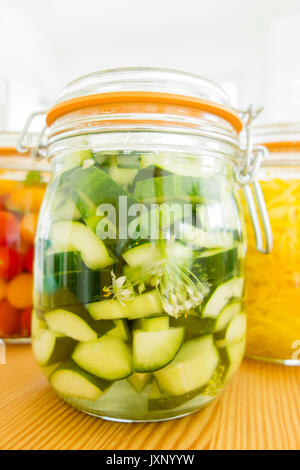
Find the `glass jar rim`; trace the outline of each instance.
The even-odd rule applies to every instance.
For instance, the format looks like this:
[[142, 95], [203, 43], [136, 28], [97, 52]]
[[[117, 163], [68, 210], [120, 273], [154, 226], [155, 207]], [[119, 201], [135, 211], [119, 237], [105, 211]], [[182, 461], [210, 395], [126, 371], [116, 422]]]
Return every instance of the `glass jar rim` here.
[[27, 170], [33, 170], [45, 172], [50, 172], [50, 163], [45, 159], [35, 158], [33, 154], [33, 149], [35, 149], [39, 140], [39, 134], [28, 133], [26, 136], [26, 145], [32, 149], [24, 153], [19, 152], [17, 149], [17, 144], [20, 134], [21, 133], [10, 131], [0, 132], [0, 168], [6, 169]]
[[48, 112], [46, 120], [49, 128], [55, 120], [71, 112], [90, 107], [120, 103], [134, 103], [138, 105], [144, 103], [152, 103], [159, 106], [166, 105], [178, 106], [187, 109], [197, 109], [220, 117], [229, 123], [238, 134], [243, 127], [241, 118], [232, 105], [225, 91], [218, 85], [211, 81], [196, 75], [176, 70], [144, 67], [136, 68], [123, 68], [104, 70], [80, 77], [67, 85], [62, 92], [58, 100]]
[[264, 145], [268, 150], [270, 154], [275, 153], [300, 153], [300, 122], [282, 122], [280, 123], [272, 123], [253, 127], [253, 140], [255, 144]]
[[[21, 158], [31, 156], [31, 152], [29, 150], [25, 153], [22, 153], [17, 150], [17, 144], [20, 134], [19, 132], [11, 131], [6, 131], [4, 132], [0, 132], [0, 156], [6, 156], [4, 157], [12, 156]], [[28, 133], [26, 136], [26, 144], [29, 148], [33, 148], [37, 145], [39, 136], [38, 134]]]

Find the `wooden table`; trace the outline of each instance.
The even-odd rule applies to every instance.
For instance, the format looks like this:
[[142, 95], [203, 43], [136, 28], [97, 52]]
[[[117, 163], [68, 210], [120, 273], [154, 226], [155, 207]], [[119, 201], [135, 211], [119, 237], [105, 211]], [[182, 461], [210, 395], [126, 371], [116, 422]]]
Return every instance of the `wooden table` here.
[[0, 449], [126, 449], [130, 450], [147, 449], [155, 450], [214, 449], [300, 449], [300, 368], [293, 368], [245, 360], [239, 372], [218, 401], [201, 411], [181, 419], [157, 423], [142, 423], [130, 424], [105, 421], [78, 412], [63, 402], [48, 385], [35, 362], [29, 345], [8, 345], [7, 350], [7, 364], [0, 366]]

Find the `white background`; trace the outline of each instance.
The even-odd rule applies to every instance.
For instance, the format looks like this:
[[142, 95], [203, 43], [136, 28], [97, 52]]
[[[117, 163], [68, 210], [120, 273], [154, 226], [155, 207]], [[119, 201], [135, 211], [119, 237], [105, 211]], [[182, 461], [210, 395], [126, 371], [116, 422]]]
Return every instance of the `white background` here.
[[160, 66], [180, 69], [196, 73], [224, 84], [241, 108], [251, 102], [265, 105], [265, 110], [260, 119], [265, 122], [300, 121], [300, 0], [86, 0], [0, 0], [0, 129], [19, 130], [28, 114], [34, 110], [50, 106], [55, 100], [62, 87], [69, 81], [81, 75], [102, 69], [120, 66]]

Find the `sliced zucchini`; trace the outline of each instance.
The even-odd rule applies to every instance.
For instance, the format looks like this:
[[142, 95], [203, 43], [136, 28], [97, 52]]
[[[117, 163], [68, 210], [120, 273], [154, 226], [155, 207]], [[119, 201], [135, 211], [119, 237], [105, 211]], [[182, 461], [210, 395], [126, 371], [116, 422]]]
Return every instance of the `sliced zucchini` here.
[[[81, 166], [85, 160], [89, 159], [94, 160], [92, 152], [89, 149], [83, 148], [87, 146], [87, 142], [86, 137], [76, 137], [77, 140], [72, 142], [72, 146], [74, 146], [74, 150], [67, 154], [63, 159], [63, 170], [64, 172], [77, 167]], [[76, 146], [78, 148], [75, 150]], [[82, 148], [79, 150], [80, 146]]]
[[213, 339], [213, 335], [207, 335], [199, 338], [190, 339], [185, 342], [173, 361], [164, 368], [153, 373], [161, 391], [173, 396], [182, 395], [205, 386], [212, 376], [219, 362], [219, 355]]
[[139, 265], [142, 265], [147, 262], [150, 261], [160, 260], [165, 258], [176, 259], [177, 261], [184, 262], [185, 265], [191, 262], [192, 256], [192, 251], [181, 243], [173, 242], [167, 242], [162, 244], [158, 243], [149, 242], [134, 247], [124, 252], [122, 256], [126, 262], [130, 267], [135, 267]]
[[70, 337], [78, 341], [90, 341], [96, 339], [99, 335], [103, 335], [114, 327], [113, 322], [109, 321], [93, 320], [83, 306], [79, 304], [71, 307], [72, 310], [59, 308], [45, 313], [44, 318], [49, 328], [56, 332]]
[[61, 273], [71, 272], [76, 271], [80, 271], [82, 268], [82, 263], [80, 253], [79, 251], [50, 252], [45, 254], [44, 263], [44, 273], [46, 276]]
[[[133, 191], [137, 182], [149, 179], [154, 178], [172, 175], [172, 172], [163, 169], [156, 165], [149, 162], [149, 164], [139, 170], [133, 182], [132, 187]], [[143, 161], [142, 164], [143, 166]]]
[[210, 317], [214, 318], [218, 317], [220, 313], [229, 301], [234, 298], [241, 299], [243, 293], [244, 283], [244, 277], [235, 277], [224, 283], [216, 287], [210, 296], [202, 311], [202, 317]]
[[213, 201], [207, 204], [197, 206], [196, 211], [199, 222], [202, 228], [208, 232], [225, 229], [232, 232], [239, 229], [240, 222], [239, 211], [237, 204], [236, 197], [232, 194], [228, 194], [227, 198], [217, 201]]
[[196, 247], [211, 249], [212, 248], [230, 248], [234, 245], [234, 240], [233, 233], [228, 231], [211, 232], [207, 232], [201, 229], [190, 224], [185, 223], [180, 225], [180, 230], [179, 235], [181, 240], [192, 245]]
[[158, 387], [157, 383], [154, 380], [152, 386], [149, 396], [148, 403], [148, 407], [149, 411], [156, 411], [169, 409], [176, 408], [186, 403], [202, 393], [203, 387], [191, 391], [183, 394], [182, 395], [172, 396], [162, 393]]
[[176, 234], [174, 226], [176, 227], [183, 219], [184, 215], [184, 205], [178, 202], [171, 204], [163, 203], [159, 205], [154, 205], [155, 207], [147, 211], [142, 213], [131, 221], [128, 226], [128, 235], [130, 239], [138, 239], [136, 238], [155, 240], [161, 238], [170, 239], [171, 235]]
[[81, 343], [76, 346], [72, 356], [72, 359], [83, 369], [98, 377], [108, 380], [119, 380], [130, 376], [132, 372], [132, 357], [130, 347], [120, 339], [116, 337], [105, 335], [99, 339], [91, 342]]
[[90, 228], [83, 224], [78, 222], [61, 221], [53, 223], [51, 234], [51, 242], [55, 251], [61, 251], [76, 250], [80, 252], [83, 261], [88, 268], [95, 270], [105, 268], [113, 264], [115, 260], [108, 251], [104, 243], [94, 234]]
[[216, 333], [224, 329], [232, 319], [235, 316], [241, 311], [241, 302], [237, 301], [231, 301], [230, 303], [225, 306], [219, 315], [216, 320], [214, 331]]
[[170, 317], [170, 325], [175, 327], [182, 326], [185, 328], [185, 332], [186, 336], [196, 336], [205, 335], [213, 332], [215, 327], [215, 319], [211, 318], [202, 318], [193, 310], [189, 310], [186, 315], [178, 317], [179, 318]]
[[111, 383], [95, 376], [78, 367], [72, 360], [68, 360], [53, 371], [49, 379], [51, 384], [56, 391], [61, 394], [66, 396], [88, 400], [95, 401], [107, 390]]
[[140, 166], [140, 156], [138, 153], [132, 152], [130, 153], [119, 153], [114, 157], [114, 161], [119, 168], [139, 170]]
[[140, 372], [151, 372], [160, 369], [173, 360], [181, 347], [184, 337], [184, 327], [179, 327], [177, 328], [170, 328], [166, 330], [154, 331], [135, 330], [133, 334], [133, 366], [135, 371]]
[[218, 199], [221, 195], [219, 179], [213, 177], [209, 178], [200, 178], [193, 176], [186, 176], [171, 175], [161, 177], [148, 179], [136, 182], [134, 192], [135, 198], [142, 202], [149, 203], [155, 202], [160, 203], [172, 199], [184, 201], [192, 203], [202, 203], [208, 199]]
[[139, 329], [147, 331], [154, 331], [167, 330], [169, 327], [169, 318], [171, 318], [167, 315], [163, 315], [161, 316], [146, 318], [142, 318], [134, 321], [134, 329]]
[[39, 335], [40, 331], [47, 329], [47, 325], [45, 321], [41, 318], [39, 317], [36, 309], [34, 309], [33, 308], [32, 313], [31, 330], [33, 339]]
[[238, 251], [238, 247], [233, 247], [229, 248], [218, 248], [201, 251], [195, 251], [192, 266], [192, 271], [200, 280], [204, 276], [212, 284], [218, 283], [230, 276], [238, 274], [237, 267], [239, 266]]
[[109, 176], [117, 183], [123, 186], [128, 187], [132, 184], [136, 175], [138, 171], [137, 169], [125, 168], [118, 167], [117, 165], [111, 165], [109, 169]]
[[[52, 221], [67, 220], [78, 220], [82, 217], [68, 191], [67, 193], [62, 191], [57, 193], [57, 198], [53, 203], [52, 210]], [[61, 197], [61, 201], [57, 199]]]
[[201, 164], [197, 156], [181, 155], [177, 153], [175, 155], [171, 153], [161, 153], [157, 154], [145, 154], [141, 156], [141, 166], [146, 169], [151, 165], [167, 173], [171, 172], [181, 176], [189, 176], [193, 177], [201, 172]]
[[46, 366], [60, 362], [70, 357], [75, 346], [76, 342], [72, 338], [64, 336], [49, 329], [46, 329], [39, 332], [38, 336], [34, 337], [32, 341], [32, 345], [34, 354], [37, 361], [40, 365]]
[[230, 322], [225, 329], [215, 334], [216, 343], [218, 347], [223, 347], [233, 343], [239, 341], [245, 337], [247, 324], [247, 318], [245, 313], [240, 313], [234, 317]]
[[[76, 272], [70, 272], [60, 273], [52, 276], [48, 276], [43, 279], [43, 291], [44, 295], [52, 296], [64, 289], [66, 289], [73, 293], [75, 297], [75, 302], [92, 302], [100, 300], [103, 298], [103, 288], [111, 284], [111, 269], [103, 269], [105, 270], [98, 271], [84, 270]], [[47, 303], [52, 302], [49, 299]]]
[[133, 373], [127, 380], [138, 393], [141, 393], [151, 381], [152, 379], [152, 374], [150, 373]]
[[72, 183], [74, 186], [76, 191], [80, 190], [82, 195], [83, 193], [97, 208], [103, 204], [112, 204], [116, 210], [117, 220], [119, 219], [119, 209], [122, 209], [120, 198], [121, 196], [125, 197], [128, 209], [132, 204], [136, 204], [138, 202], [131, 193], [130, 193], [119, 184], [114, 181], [103, 171], [99, 168], [94, 166], [89, 168], [76, 170], [72, 175]]
[[224, 384], [228, 383], [231, 379], [238, 369], [243, 359], [245, 351], [246, 343], [246, 339], [244, 338], [239, 341], [229, 345], [220, 349], [220, 354], [222, 359], [226, 366], [224, 374]]
[[130, 319], [143, 318], [143, 317], [159, 315], [163, 313], [163, 309], [159, 295], [156, 290], [152, 290], [137, 296], [123, 304], [122, 304], [117, 300], [104, 300], [88, 304], [85, 306], [95, 320], [106, 319], [111, 319], [126, 318]]
[[120, 319], [118, 320], [114, 320], [115, 327], [109, 331], [108, 332], [107, 334], [121, 339], [127, 342], [131, 340], [131, 335], [128, 326], [127, 321], [124, 319]]

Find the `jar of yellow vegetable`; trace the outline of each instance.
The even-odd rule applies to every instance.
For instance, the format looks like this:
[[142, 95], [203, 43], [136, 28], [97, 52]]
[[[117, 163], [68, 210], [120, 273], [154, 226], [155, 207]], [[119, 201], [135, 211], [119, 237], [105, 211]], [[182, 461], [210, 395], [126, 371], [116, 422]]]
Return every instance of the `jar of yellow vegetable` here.
[[300, 123], [298, 124], [277, 124], [262, 126], [256, 129], [254, 133], [255, 142], [264, 144], [269, 149], [269, 154], [262, 165], [259, 177], [266, 203], [273, 233], [273, 251], [267, 255], [262, 255], [256, 250], [254, 233], [249, 219], [245, 218], [248, 230], [248, 254], [246, 260], [246, 272], [248, 281], [247, 296], [248, 329], [247, 338], [247, 355], [255, 358], [292, 365], [300, 365], [300, 252], [299, 248], [300, 238]]

